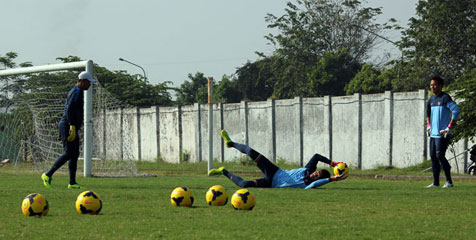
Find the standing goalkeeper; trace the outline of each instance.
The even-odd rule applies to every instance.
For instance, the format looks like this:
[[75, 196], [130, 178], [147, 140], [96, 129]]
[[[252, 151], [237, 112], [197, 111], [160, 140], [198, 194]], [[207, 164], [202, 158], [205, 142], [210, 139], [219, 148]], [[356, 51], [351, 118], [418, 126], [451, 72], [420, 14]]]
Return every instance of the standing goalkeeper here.
[[442, 78], [438, 76], [432, 76], [430, 84], [430, 89], [434, 95], [429, 98], [427, 105], [427, 131], [430, 138], [430, 147], [429, 145], [433, 174], [433, 183], [427, 186], [427, 188], [439, 187], [440, 163], [446, 177], [446, 182], [443, 187], [444, 188], [453, 187], [453, 184], [450, 170], [451, 168], [449, 163], [445, 156], [448, 145], [450, 141], [451, 129], [455, 126], [457, 118], [461, 110], [448, 94], [442, 91], [444, 82]]
[[79, 151], [80, 143], [78, 134], [83, 122], [83, 91], [88, 90], [91, 83], [96, 81], [89, 72], [82, 71], [78, 76], [78, 82], [68, 93], [64, 110], [61, 120], [59, 122], [59, 132], [61, 141], [62, 141], [64, 152], [55, 162], [49, 171], [43, 173], [41, 177], [46, 188], [51, 188], [51, 182], [53, 174], [65, 163], [69, 161], [68, 165], [70, 181], [69, 182], [68, 189], [80, 189], [81, 187], [76, 181], [77, 161], [80, 153]]
[[223, 174], [238, 186], [243, 187], [279, 188], [289, 187], [294, 188], [300, 188], [309, 189], [318, 187], [333, 181], [344, 180], [348, 175], [332, 176], [331, 177], [328, 171], [323, 169], [318, 171], [316, 170], [316, 166], [319, 161], [326, 163], [334, 167], [337, 163], [332, 161], [325, 157], [318, 154], [315, 154], [306, 165], [304, 168], [293, 169], [289, 170], [283, 170], [272, 163], [265, 157], [247, 145], [237, 143], [232, 141], [225, 130], [221, 130], [221, 135], [224, 140], [226, 145], [228, 148], [232, 147], [247, 155], [252, 158], [257, 166], [264, 173], [264, 178], [247, 181], [244, 180], [240, 177], [229, 172], [223, 167], [216, 169], [212, 169], [209, 171], [209, 175], [219, 175]]

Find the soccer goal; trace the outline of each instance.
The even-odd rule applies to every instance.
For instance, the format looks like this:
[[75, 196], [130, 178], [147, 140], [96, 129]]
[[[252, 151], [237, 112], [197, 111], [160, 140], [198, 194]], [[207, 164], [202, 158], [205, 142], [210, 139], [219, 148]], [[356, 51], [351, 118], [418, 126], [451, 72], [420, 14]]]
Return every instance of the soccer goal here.
[[[46, 171], [63, 152], [62, 144], [59, 138], [58, 123], [63, 113], [67, 93], [78, 81], [77, 77], [80, 71], [94, 72], [93, 60], [20, 68], [4, 70], [0, 70], [0, 159], [7, 159], [16, 166], [32, 166], [37, 171]], [[99, 176], [139, 176], [143, 175], [138, 172], [133, 157], [128, 155], [129, 151], [123, 137], [108, 131], [118, 127], [122, 124], [119, 112], [127, 106], [112, 96], [101, 86], [100, 79], [96, 81], [84, 94], [84, 119], [83, 130], [80, 134], [83, 144], [77, 166], [84, 165], [83, 171], [84, 177]], [[59, 171], [68, 171], [66, 163]], [[80, 167], [77, 173], [81, 173]]]

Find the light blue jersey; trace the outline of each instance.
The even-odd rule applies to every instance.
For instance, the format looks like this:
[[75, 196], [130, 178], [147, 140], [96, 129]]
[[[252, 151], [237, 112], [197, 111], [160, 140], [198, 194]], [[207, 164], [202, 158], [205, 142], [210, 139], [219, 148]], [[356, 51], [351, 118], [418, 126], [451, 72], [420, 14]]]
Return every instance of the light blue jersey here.
[[306, 168], [297, 168], [299, 169], [285, 170], [279, 169], [273, 177], [272, 184], [272, 188], [282, 188], [286, 187], [299, 188], [303, 188], [307, 189], [316, 187], [321, 186], [330, 182], [329, 178], [317, 180], [306, 186], [304, 179]]
[[430, 137], [435, 138], [441, 138], [440, 131], [446, 129], [451, 120], [451, 119], [456, 120], [460, 112], [459, 108], [449, 95], [443, 92], [442, 92], [437, 96], [431, 96], [428, 101], [427, 106], [427, 117], [430, 118], [431, 130]]

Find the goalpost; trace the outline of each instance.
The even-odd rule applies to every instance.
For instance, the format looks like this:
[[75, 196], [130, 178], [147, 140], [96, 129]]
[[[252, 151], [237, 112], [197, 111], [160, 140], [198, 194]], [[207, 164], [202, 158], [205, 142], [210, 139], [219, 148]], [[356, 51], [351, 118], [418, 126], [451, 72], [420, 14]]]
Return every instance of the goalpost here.
[[[16, 158], [15, 165], [20, 157], [27, 163], [32, 162], [34, 169], [44, 171], [50, 167], [63, 150], [62, 145], [58, 138], [58, 122], [63, 112], [67, 93], [78, 81], [77, 76], [80, 71], [86, 71], [94, 75], [94, 66], [92, 60], [76, 62], [0, 70], [0, 85], [6, 89], [3, 98], [0, 92], [0, 155]], [[119, 101], [102, 87], [99, 79], [95, 76], [98, 81], [91, 85], [89, 89], [84, 92], [84, 128], [82, 132], [83, 146], [78, 164], [84, 160], [83, 177], [100, 176], [148, 176], [148, 174], [141, 174], [137, 171], [131, 147], [131, 140], [121, 131], [117, 131], [127, 121], [124, 109], [129, 106]], [[17, 84], [17, 89], [8, 88], [9, 81]], [[78, 169], [79, 174], [82, 169]]]
[[[91, 166], [92, 156], [91, 154], [92, 150], [91, 145], [92, 147], [92, 98], [93, 84], [91, 84], [89, 90], [85, 90], [84, 101], [84, 137], [83, 144], [84, 166], [84, 177], [92, 177]], [[75, 62], [68, 63], [37, 66], [4, 70], [0, 70], [0, 77], [4, 76], [34, 73], [42, 72], [55, 71], [77, 69], [83, 69], [93, 75], [93, 68], [94, 68], [92, 59], [87, 61]]]

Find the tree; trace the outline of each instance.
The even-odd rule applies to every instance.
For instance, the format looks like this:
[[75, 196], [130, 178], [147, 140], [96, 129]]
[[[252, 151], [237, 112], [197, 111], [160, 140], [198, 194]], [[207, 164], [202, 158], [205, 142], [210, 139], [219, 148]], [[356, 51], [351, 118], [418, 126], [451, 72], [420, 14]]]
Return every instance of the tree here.
[[376, 68], [370, 64], [364, 64], [361, 69], [349, 83], [346, 87], [346, 94], [348, 95], [356, 93], [367, 93], [365, 94], [380, 93], [388, 90], [392, 90], [392, 81], [397, 81], [398, 77], [397, 76], [396, 70], [394, 67], [381, 70]]
[[457, 101], [461, 111], [455, 128], [454, 135], [454, 140], [465, 139], [469, 139], [473, 140], [476, 134], [476, 110], [475, 112], [476, 104], [476, 69], [467, 69], [462, 75], [455, 84], [454, 84], [448, 89], [454, 91], [455, 100]]
[[[342, 71], [347, 71], [346, 67], [358, 66], [354, 63], [359, 63], [368, 58], [369, 51], [374, 45], [377, 37], [374, 33], [379, 33], [384, 29], [392, 27], [387, 23], [381, 24], [375, 23], [375, 17], [382, 13], [380, 8], [363, 8], [359, 0], [297, 0], [295, 4], [289, 2], [283, 16], [279, 17], [269, 14], [265, 18], [269, 28], [276, 29], [278, 33], [265, 36], [276, 48], [271, 58], [272, 81], [274, 89], [273, 96], [279, 98], [291, 98], [297, 96], [322, 96], [322, 94], [344, 94], [345, 85], [357, 71], [353, 70], [343, 79], [334, 76]], [[340, 69], [336, 66], [332, 71], [330, 66], [325, 63], [335, 57], [340, 60], [344, 67]], [[318, 73], [317, 70], [326, 70], [327, 67], [328, 72]], [[392, 18], [389, 22], [395, 22]]]
[[[0, 92], [4, 94], [0, 94], [0, 106], [4, 107], [5, 112], [7, 112], [12, 104], [11, 98], [10, 94], [15, 94], [19, 90], [14, 83], [17, 81], [22, 81], [16, 76], [12, 76], [8, 77], [0, 77]], [[15, 58], [17, 58], [18, 54], [14, 52], [7, 52], [4, 57], [0, 55], [0, 63], [3, 65], [4, 69], [14, 68], [18, 65], [15, 63]], [[19, 64], [20, 67], [27, 67], [32, 66], [31, 62], [26, 62]]]
[[411, 18], [408, 29], [402, 32], [403, 34], [401, 45], [404, 50], [405, 56], [410, 63], [408, 67], [416, 74], [410, 78], [417, 77], [421, 80], [418, 87], [427, 87], [427, 83], [428, 77], [436, 73], [442, 75], [451, 83], [458, 79], [465, 69], [476, 68], [476, 0], [461, 0], [457, 1], [445, 0], [428, 0], [426, 1], [419, 1], [416, 10], [417, 18]]
[[[278, 34], [270, 34], [266, 37], [271, 43], [277, 47], [276, 53], [306, 63], [315, 63], [316, 60], [323, 56], [325, 52], [331, 51], [335, 52], [345, 48], [355, 60], [360, 61], [367, 59], [369, 51], [375, 43], [376, 35], [371, 33], [380, 33], [383, 29], [391, 27], [386, 23], [380, 24], [374, 22], [375, 17], [381, 14], [381, 8], [361, 8], [361, 1], [353, 0], [296, 0], [297, 5], [288, 2], [285, 15], [277, 17], [272, 14], [268, 14], [265, 19], [269, 24], [268, 28], [280, 30]], [[391, 18], [391, 22], [396, 21]]]
[[214, 91], [214, 98], [215, 102], [231, 103], [235, 103], [240, 102], [243, 98], [243, 96], [241, 92], [234, 86], [238, 85], [236, 79], [235, 81], [231, 81], [228, 76], [223, 76], [221, 81], [219, 82]]
[[361, 67], [360, 63], [353, 59], [349, 53], [343, 50], [336, 52], [326, 52], [323, 58], [318, 63], [316, 67], [312, 70], [308, 76], [309, 80], [307, 90], [309, 92], [305, 95], [312, 96], [337, 95], [345, 95], [345, 88], [346, 86], [360, 69]]
[[238, 90], [242, 96], [242, 99], [254, 101], [262, 101], [267, 99], [272, 96], [274, 89], [274, 76], [273, 69], [271, 69], [273, 58], [265, 57], [254, 62], [248, 62], [237, 70], [235, 73], [237, 77], [233, 82], [234, 88]]
[[208, 80], [203, 73], [198, 72], [194, 74], [196, 75], [189, 74], [188, 77], [191, 81], [185, 81], [177, 90], [177, 103], [183, 105], [188, 105], [196, 103], [208, 103]]

